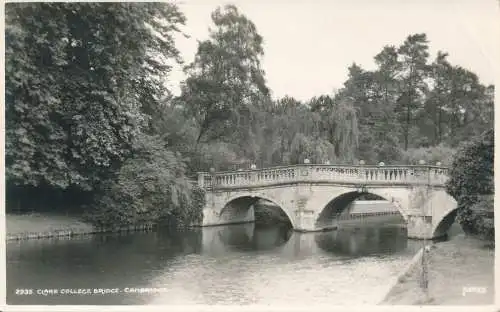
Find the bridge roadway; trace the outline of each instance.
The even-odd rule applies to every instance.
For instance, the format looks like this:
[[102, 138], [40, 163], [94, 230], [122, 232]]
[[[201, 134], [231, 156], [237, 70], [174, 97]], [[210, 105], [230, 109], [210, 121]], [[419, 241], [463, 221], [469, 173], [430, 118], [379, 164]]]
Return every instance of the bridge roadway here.
[[381, 197], [395, 205], [407, 224], [409, 238], [424, 239], [436, 238], [445, 235], [455, 218], [457, 203], [445, 190], [448, 168], [424, 165], [414, 166], [351, 166], [302, 164], [288, 166], [226, 172], [199, 172], [198, 177], [198, 185], [205, 189], [206, 203], [203, 213], [203, 221], [201, 226], [210, 226], [254, 221], [253, 205], [260, 199], [271, 201], [282, 209], [289, 218], [294, 230], [305, 232], [323, 231], [331, 226], [332, 222], [350, 203], [363, 194], [373, 194]]

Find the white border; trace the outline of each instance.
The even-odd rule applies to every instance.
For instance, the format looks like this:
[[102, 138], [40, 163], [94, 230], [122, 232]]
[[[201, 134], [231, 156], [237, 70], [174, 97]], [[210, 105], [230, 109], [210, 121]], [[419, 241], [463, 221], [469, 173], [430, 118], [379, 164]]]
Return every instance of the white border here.
[[[299, 306], [272, 306], [256, 305], [240, 306], [218, 305], [177, 306], [167, 305], [150, 306], [144, 305], [95, 306], [73, 305], [31, 305], [27, 306], [19, 305], [6, 305], [6, 276], [5, 205], [0, 210], [0, 310], [5, 311], [100, 311], [104, 309], [108, 311], [165, 311], [165, 307], [170, 311], [299, 311], [361, 311], [365, 310], [374, 311], [455, 311], [498, 311], [499, 293], [495, 288], [495, 304], [484, 306], [413, 306], [409, 305], [391, 306], [366, 305], [362, 306], [313, 306], [309, 305]], [[0, 79], [1, 93], [0, 126], [0, 151], [2, 155], [0, 159], [0, 202], [5, 204], [5, 174], [4, 170], [5, 162], [4, 156], [5, 140], [5, 113], [4, 109], [5, 101], [5, 69], [4, 65], [5, 45], [4, 31], [2, 31], [0, 43], [1, 52], [0, 65], [2, 71]], [[499, 65], [500, 55], [500, 38], [496, 38], [496, 54], [490, 61], [494, 64], [495, 80], [495, 107], [499, 104], [500, 93], [500, 69]], [[499, 132], [496, 121], [500, 120], [500, 111], [495, 109], [495, 160], [494, 164], [495, 172], [499, 172], [500, 168], [497, 157]], [[5, 1], [1, 0], [0, 15], [0, 28], [4, 30]], [[499, 285], [499, 275], [496, 269], [499, 265], [498, 250], [495, 248], [495, 285]], [[495, 220], [495, 227], [499, 228], [500, 219], [498, 216]], [[497, 4], [497, 13], [500, 13], [500, 0], [496, 0]], [[496, 231], [495, 240], [499, 242], [500, 232]], [[497, 198], [495, 194], [495, 210], [498, 210]], [[499, 181], [499, 177], [495, 174], [495, 186]], [[500, 19], [499, 17], [497, 28], [500, 35]], [[12, 2], [29, 2], [27, 1], [8, 1]], [[447, 0], [434, 0], [438, 2]], [[483, 0], [474, 0], [479, 2]]]

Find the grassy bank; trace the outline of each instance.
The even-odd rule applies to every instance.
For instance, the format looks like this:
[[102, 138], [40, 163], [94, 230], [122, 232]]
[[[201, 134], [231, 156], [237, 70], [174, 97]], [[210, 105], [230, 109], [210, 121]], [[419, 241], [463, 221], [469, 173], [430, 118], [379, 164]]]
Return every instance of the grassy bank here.
[[11, 240], [30, 239], [54, 237], [82, 235], [106, 232], [124, 231], [133, 230], [148, 229], [152, 227], [151, 225], [135, 226], [110, 229], [101, 228], [97, 228], [90, 224], [81, 220], [80, 216], [63, 215], [44, 213], [34, 213], [30, 214], [6, 214], [6, 239]]
[[[446, 242], [442, 242], [434, 245], [427, 254], [428, 258], [428, 273], [430, 302], [427, 304], [436, 305], [488, 305], [493, 304], [494, 296], [494, 249], [486, 248], [484, 242], [461, 234]], [[424, 298], [420, 283], [421, 279], [422, 267], [418, 265], [412, 268], [391, 290], [381, 304], [398, 305], [407, 305], [422, 304]], [[480, 287], [480, 291], [471, 289], [471, 287]]]

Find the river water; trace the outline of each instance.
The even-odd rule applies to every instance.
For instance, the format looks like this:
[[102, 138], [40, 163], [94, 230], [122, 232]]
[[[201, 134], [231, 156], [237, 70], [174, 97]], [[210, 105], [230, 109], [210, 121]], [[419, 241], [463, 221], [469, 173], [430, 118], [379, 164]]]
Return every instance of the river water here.
[[253, 224], [222, 226], [188, 230], [174, 233], [160, 230], [156, 232], [89, 236], [80, 238], [13, 241], [7, 243], [7, 304], [117, 305], [124, 304], [272, 304], [280, 305], [301, 304], [328, 304], [337, 305], [360, 304], [377, 304], [388, 290], [390, 282], [407, 263], [421, 246], [421, 241], [406, 240], [406, 229], [399, 224], [365, 224], [361, 226], [355, 223], [342, 226], [337, 231], [320, 233], [296, 233], [286, 226], [257, 227]]

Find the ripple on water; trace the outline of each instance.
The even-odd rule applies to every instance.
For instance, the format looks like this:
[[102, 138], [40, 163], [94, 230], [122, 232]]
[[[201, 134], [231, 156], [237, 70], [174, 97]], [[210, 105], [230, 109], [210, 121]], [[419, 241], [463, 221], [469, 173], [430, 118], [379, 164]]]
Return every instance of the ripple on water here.
[[160, 294], [151, 299], [150, 304], [291, 304], [303, 304], [310, 300], [312, 304], [377, 304], [385, 294], [385, 289], [381, 285], [381, 281], [390, 281], [408, 261], [410, 257], [397, 257], [393, 259], [372, 257], [355, 259], [349, 261], [328, 259], [324, 256], [294, 261], [284, 261], [278, 257], [253, 257], [241, 256], [222, 259], [204, 259], [200, 257], [190, 257], [188, 262], [177, 262], [166, 272], [151, 281], [153, 286], [169, 288], [169, 292]]

